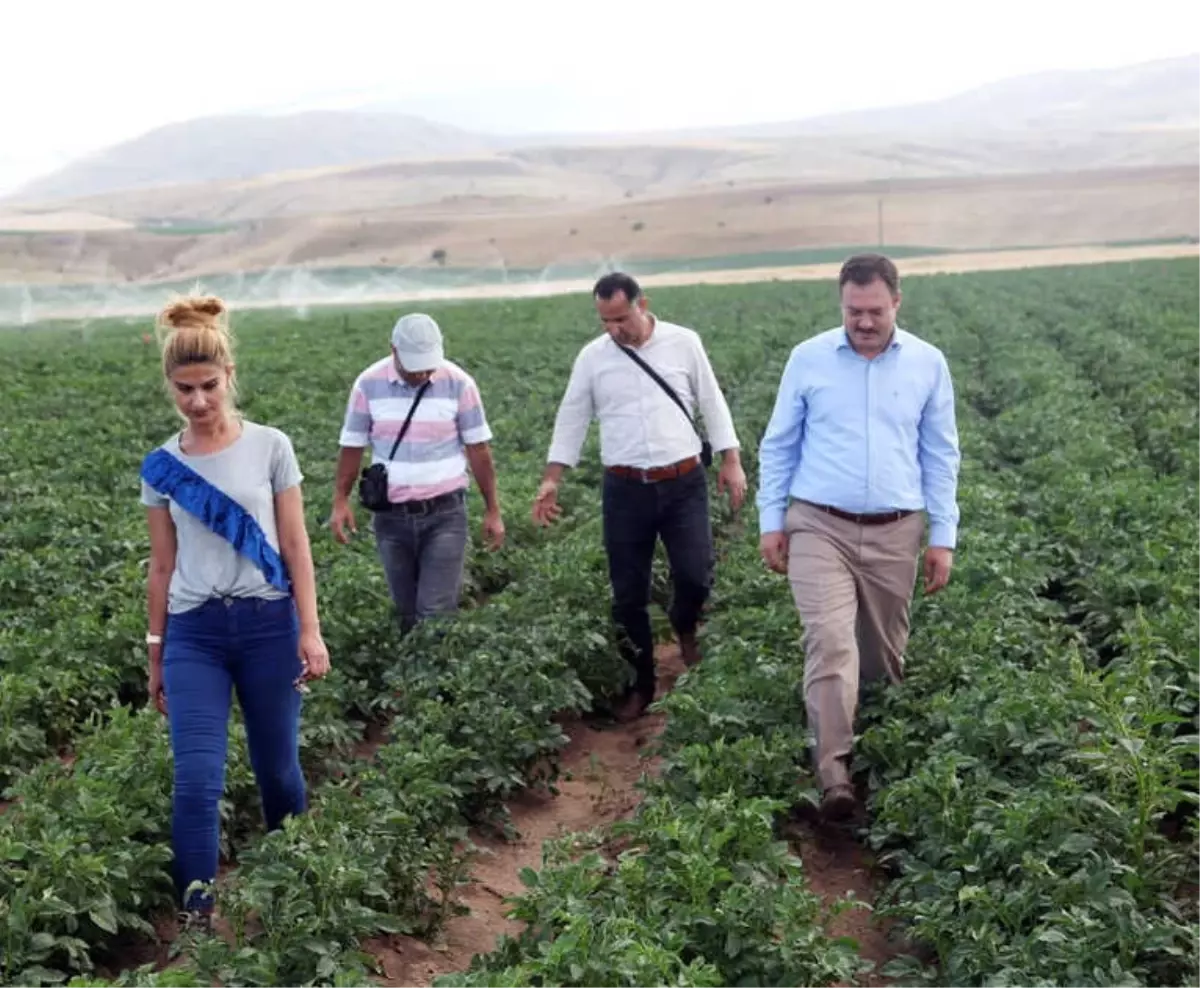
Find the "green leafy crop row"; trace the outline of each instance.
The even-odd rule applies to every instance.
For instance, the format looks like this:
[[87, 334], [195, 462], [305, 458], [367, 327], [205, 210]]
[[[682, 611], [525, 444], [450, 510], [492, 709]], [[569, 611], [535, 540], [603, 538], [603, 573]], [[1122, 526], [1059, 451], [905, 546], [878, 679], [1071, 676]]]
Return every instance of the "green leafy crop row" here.
[[[1194, 460], [1196, 407], [1179, 386], [1177, 364], [1195, 367], [1196, 278], [1194, 270], [1165, 264], [1153, 278], [1108, 269], [1002, 277], [928, 279], [908, 291], [907, 321], [946, 350], [956, 374], [965, 460], [962, 486], [963, 536], [951, 587], [936, 599], [917, 600], [906, 684], [882, 696], [868, 692], [856, 769], [872, 793], [867, 833], [888, 879], [875, 909], [899, 924], [915, 951], [888, 966], [893, 977], [942, 984], [1187, 984], [1197, 978], [1195, 885], [1197, 536], [1196, 477], [1173, 466]], [[813, 967], [782, 970], [742, 956], [742, 917], [723, 908], [725, 890], [702, 885], [729, 941], [679, 936], [659, 915], [684, 896], [665, 878], [648, 902], [626, 890], [626, 874], [667, 874], [674, 858], [650, 837], [663, 831], [663, 807], [681, 827], [702, 818], [716, 799], [741, 807], [762, 799], [776, 812], [816, 796], [797, 764], [805, 753], [798, 630], [783, 587], [762, 571], [750, 536], [721, 563], [719, 603], [707, 633], [709, 657], [662, 705], [669, 712], [663, 776], [651, 784], [629, 843], [602, 873], [595, 855], [567, 858], [561, 841], [512, 910], [531, 926], [463, 976], [442, 978], [440, 984], [633, 984], [642, 974], [672, 984], [819, 983]], [[1127, 353], [1142, 354], [1137, 388], [1109, 369], [1098, 387], [1090, 378]], [[622, 953], [627, 924], [641, 930], [634, 956], [672, 960], [643, 972]], [[756, 934], [760, 948], [796, 936], [777, 924]], [[1144, 429], [1140, 408], [1175, 423], [1166, 434]], [[730, 856], [760, 866], [762, 857], [741, 847]], [[569, 966], [581, 951], [609, 962]], [[1142, 334], [1134, 333], [1130, 312], [1145, 312]], [[636, 924], [609, 923], [636, 910]], [[829, 966], [836, 955], [823, 948], [816, 957]], [[1096, 301], [1121, 297], [1120, 311]]]
[[[855, 769], [870, 794], [868, 840], [886, 878], [876, 907], [920, 950], [889, 973], [939, 984], [1184, 984], [1197, 980], [1195, 892], [1197, 523], [1197, 271], [1186, 262], [909, 280], [901, 322], [945, 349], [955, 376], [963, 450], [961, 541], [950, 586], [935, 599], [917, 599], [904, 686], [865, 698]], [[493, 423], [510, 546], [493, 557], [474, 547], [467, 609], [446, 627], [397, 644], [370, 539], [335, 547], [322, 529], [345, 390], [356, 371], [383, 350], [390, 313], [327, 314], [306, 323], [272, 314], [246, 317], [240, 358], [246, 413], [292, 434], [304, 469], [326, 634], [337, 671], [310, 696], [302, 740], [314, 809], [275, 835], [259, 833], [256, 797], [236, 722], [222, 837], [229, 865], [220, 896], [234, 939], [189, 942], [185, 965], [162, 972], [126, 970], [120, 984], [353, 984], [368, 976], [363, 940], [387, 930], [429, 935], [445, 922], [470, 859], [469, 826], [504, 823], [503, 800], [524, 786], [554, 785], [561, 715], [615, 689], [621, 673], [607, 628], [607, 588], [598, 527], [594, 438], [567, 487], [565, 523], [549, 533], [533, 531], [526, 516], [571, 356], [594, 330], [583, 298], [439, 307], [452, 354], [477, 376]], [[65, 330], [0, 340], [10, 370], [0, 463], [14, 493], [0, 504], [0, 745], [16, 802], [0, 818], [0, 971], [6, 981], [34, 984], [115, 971], [121, 945], [168, 907], [170, 755], [161, 719], [143, 710], [141, 591], [146, 546], [135, 487], [137, 459], [172, 427], [153, 357], [130, 328], [82, 339]], [[858, 903], [821, 904], [779, 829], [789, 807], [815, 798], [807, 761], [798, 624], [784, 583], [760, 565], [751, 505], [743, 529], [718, 509], [723, 548], [701, 663], [667, 696], [662, 768], [632, 821], [553, 842], [512, 909], [525, 928], [444, 984], [844, 984], [865, 971], [852, 946], [829, 933], [831, 916]], [[656, 292], [658, 312], [701, 329], [739, 425], [748, 475], [789, 346], [836, 320], [836, 297], [826, 286], [777, 284]], [[353, 757], [367, 724], [389, 727], [370, 758]], [[60, 455], [86, 431], [91, 458]]]

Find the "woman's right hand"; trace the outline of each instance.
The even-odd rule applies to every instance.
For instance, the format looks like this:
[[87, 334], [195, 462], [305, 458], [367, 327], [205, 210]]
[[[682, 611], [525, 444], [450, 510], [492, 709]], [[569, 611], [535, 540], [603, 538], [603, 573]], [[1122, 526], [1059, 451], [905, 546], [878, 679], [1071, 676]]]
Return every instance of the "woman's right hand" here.
[[161, 645], [153, 645], [151, 648], [148, 689], [150, 700], [162, 715], [167, 716], [167, 703], [163, 678]]

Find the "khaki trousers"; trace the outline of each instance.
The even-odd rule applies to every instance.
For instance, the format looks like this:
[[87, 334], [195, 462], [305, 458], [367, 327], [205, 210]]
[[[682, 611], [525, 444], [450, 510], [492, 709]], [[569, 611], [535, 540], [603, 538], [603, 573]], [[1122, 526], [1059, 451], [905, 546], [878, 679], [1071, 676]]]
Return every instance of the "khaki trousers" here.
[[849, 782], [849, 768], [860, 683], [885, 677], [895, 684], [903, 678], [904, 653], [909, 633], [909, 615], [926, 515], [920, 511], [891, 523], [864, 526], [829, 514], [803, 502], [791, 502], [784, 525], [788, 536], [788, 577], [802, 626], [805, 652], [804, 691], [809, 724], [816, 737], [816, 767], [822, 789]]

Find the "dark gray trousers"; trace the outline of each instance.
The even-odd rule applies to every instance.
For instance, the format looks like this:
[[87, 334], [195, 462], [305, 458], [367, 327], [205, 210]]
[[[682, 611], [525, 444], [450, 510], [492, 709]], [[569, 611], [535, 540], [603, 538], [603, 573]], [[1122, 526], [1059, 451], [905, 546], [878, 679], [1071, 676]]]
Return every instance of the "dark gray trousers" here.
[[391, 594], [403, 632], [409, 631], [418, 622], [435, 615], [452, 613], [457, 610], [462, 586], [468, 533], [465, 495], [461, 491], [448, 502], [425, 513], [410, 513], [400, 510], [376, 512], [373, 517], [373, 531]]

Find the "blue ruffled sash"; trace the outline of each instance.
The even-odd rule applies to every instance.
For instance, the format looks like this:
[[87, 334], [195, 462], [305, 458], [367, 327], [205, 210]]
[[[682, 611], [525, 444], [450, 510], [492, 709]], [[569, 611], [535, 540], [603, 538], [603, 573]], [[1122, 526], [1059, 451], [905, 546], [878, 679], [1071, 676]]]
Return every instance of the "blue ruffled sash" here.
[[284, 592], [290, 592], [291, 587], [285, 564], [279, 554], [271, 545], [259, 524], [241, 505], [164, 449], [158, 449], [146, 456], [141, 467], [141, 478], [159, 493], [170, 498], [198, 519], [213, 532], [226, 540], [241, 554], [256, 564], [271, 585]]

